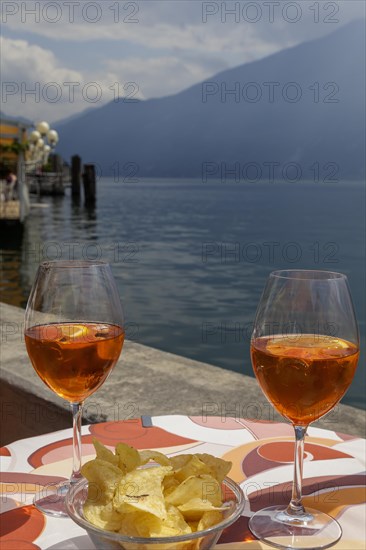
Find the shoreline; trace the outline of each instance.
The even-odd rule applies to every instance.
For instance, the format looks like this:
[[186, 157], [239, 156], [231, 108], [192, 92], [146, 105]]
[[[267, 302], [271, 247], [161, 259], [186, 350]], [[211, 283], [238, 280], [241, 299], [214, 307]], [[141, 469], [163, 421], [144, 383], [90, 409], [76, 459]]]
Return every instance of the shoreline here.
[[[280, 186], [261, 191], [252, 185], [250, 190], [231, 185], [229, 194], [224, 187], [185, 184], [179, 185], [157, 182], [149, 186], [141, 183], [118, 185], [112, 178], [99, 180], [96, 208], [92, 211], [79, 204], [74, 204], [68, 189], [65, 198], [45, 197], [32, 211], [25, 224], [22, 241], [15, 245], [5, 242], [3, 257], [3, 301], [25, 308], [38, 265], [42, 261], [57, 259], [100, 259], [110, 264], [120, 293], [128, 324], [127, 337], [137, 342], [238, 373], [242, 372], [254, 379], [250, 358], [251, 327], [265, 281], [271, 271], [291, 267], [303, 269], [336, 270], [348, 275], [360, 329], [361, 341], [360, 367], [365, 363], [366, 339], [364, 273], [360, 251], [363, 240], [357, 229], [363, 224], [362, 191], [356, 186], [313, 186], [306, 188], [300, 186], [284, 196]], [[365, 409], [366, 382], [362, 368], [358, 369], [343, 402], [360, 409]], [[314, 223], [308, 225], [306, 212], [313, 212]], [[289, 234], [287, 217], [290, 212], [292, 229]], [[344, 222], [341, 230], [338, 221], [341, 217]], [[324, 219], [324, 212], [333, 213]], [[299, 202], [304, 207], [298, 212]]]
[[[266, 400], [254, 378], [143, 345], [126, 340], [120, 359], [105, 384], [85, 402], [83, 420], [87, 423], [133, 419], [142, 416], [154, 416], [168, 414], [182, 414], [200, 416], [219, 416], [224, 423], [227, 417], [246, 418], [264, 421], [285, 421]], [[14, 440], [71, 427], [71, 416], [68, 405], [43, 384], [31, 366], [25, 347], [23, 333], [24, 309], [0, 303], [2, 342], [1, 360], [2, 440], [2, 446]], [[311, 425], [318, 427], [365, 438], [366, 416], [365, 411], [348, 405], [339, 404], [326, 416]]]

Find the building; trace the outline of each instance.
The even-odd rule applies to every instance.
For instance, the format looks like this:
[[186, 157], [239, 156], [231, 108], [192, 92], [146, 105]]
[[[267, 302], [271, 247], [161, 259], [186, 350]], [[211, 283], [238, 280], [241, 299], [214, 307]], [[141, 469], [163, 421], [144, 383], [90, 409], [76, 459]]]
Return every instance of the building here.
[[19, 154], [24, 147], [27, 141], [27, 129], [32, 127], [32, 124], [14, 119], [9, 119], [5, 117], [1, 117], [0, 122], [0, 179], [3, 179], [8, 171], [11, 170], [17, 173], [18, 171], [18, 166]]
[[[1, 227], [12, 225], [23, 222], [29, 211], [29, 201], [28, 190], [25, 179], [25, 149], [27, 142], [27, 131], [33, 125], [19, 120], [2, 117], [0, 119], [0, 183], [1, 187], [0, 216]], [[7, 201], [5, 189], [5, 179], [9, 171], [14, 172], [17, 176], [17, 187], [16, 200]]]

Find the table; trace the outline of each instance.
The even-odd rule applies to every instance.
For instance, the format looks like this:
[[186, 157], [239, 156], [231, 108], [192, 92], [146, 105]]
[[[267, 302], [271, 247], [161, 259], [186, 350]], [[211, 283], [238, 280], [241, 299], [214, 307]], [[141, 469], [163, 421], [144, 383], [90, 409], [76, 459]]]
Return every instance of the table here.
[[[289, 502], [293, 469], [293, 429], [288, 424], [223, 417], [192, 417], [176, 415], [168, 416], [145, 417], [125, 421], [109, 422], [83, 426], [82, 431], [84, 461], [95, 457], [92, 437], [97, 437], [102, 443], [113, 448], [117, 442], [123, 441], [139, 449], [158, 449], [165, 454], [192, 453], [210, 453], [232, 461], [233, 465], [230, 476], [241, 485], [248, 499], [242, 517], [222, 535], [218, 546], [219, 550], [262, 549], [270, 547], [255, 540], [247, 527], [250, 514], [266, 505]], [[72, 431], [68, 429], [15, 442], [0, 449], [2, 506], [0, 546], [2, 550], [90, 550], [93, 546], [85, 531], [74, 524], [71, 520], [46, 517], [31, 505], [36, 486], [51, 483], [62, 478], [68, 478], [71, 471]], [[304, 478], [304, 503], [336, 516], [343, 529], [343, 538], [332, 548], [347, 550], [365, 549], [365, 526], [366, 509], [365, 500], [365, 440], [360, 438], [322, 429], [309, 427], [305, 447]]]

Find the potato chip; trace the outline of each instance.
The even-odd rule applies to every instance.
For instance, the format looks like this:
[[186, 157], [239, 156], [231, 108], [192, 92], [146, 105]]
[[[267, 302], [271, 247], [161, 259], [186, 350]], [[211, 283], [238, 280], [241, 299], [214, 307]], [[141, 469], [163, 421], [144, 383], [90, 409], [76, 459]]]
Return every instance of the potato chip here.
[[[196, 531], [202, 531], [207, 529], [221, 522], [222, 520], [222, 516], [221, 512], [217, 511], [206, 511], [203, 515], [196, 527]], [[189, 550], [199, 550], [200, 548], [202, 539], [195, 539], [195, 545]]]
[[173, 468], [173, 470], [177, 470], [185, 466], [186, 463], [190, 460], [193, 455], [191, 454], [185, 454], [181, 455], [176, 455], [169, 458], [170, 464]]
[[198, 523], [200, 522], [196, 521], [187, 520], [187, 523], [190, 527], [192, 532], [196, 532], [197, 531]]
[[[192, 533], [189, 525], [185, 522], [183, 517], [175, 507], [168, 507], [167, 516], [165, 520], [160, 519], [146, 512], [138, 512], [138, 511], [123, 515], [123, 521], [119, 533], [125, 535], [133, 537], [144, 537], [148, 538], [155, 537], [166, 537]], [[193, 550], [197, 547], [191, 541], [176, 543], [169, 544], [165, 543], [153, 545], [154, 550]], [[124, 542], [123, 547], [127, 550], [135, 550], [136, 546], [133, 542], [130, 547], [130, 544]], [[150, 550], [150, 545], [140, 544], [138, 546], [139, 550]]]
[[180, 485], [180, 482], [174, 477], [174, 473], [170, 472], [165, 477], [163, 481], [163, 492], [165, 497], [169, 494]]
[[139, 467], [141, 463], [139, 452], [134, 448], [124, 443], [119, 443], [116, 447], [116, 454], [118, 457], [118, 465], [120, 469], [126, 472], [129, 472]]
[[161, 521], [160, 530], [152, 533], [152, 536], [160, 537], [165, 536], [176, 536], [190, 533], [192, 532], [190, 526], [186, 522], [183, 516], [179, 510], [175, 506], [169, 505], [167, 507], [167, 515], [166, 519]]
[[151, 537], [152, 532], [159, 529], [159, 527], [161, 520], [155, 516], [147, 512], [137, 511], [133, 511], [133, 512], [121, 515], [123, 519], [119, 529], [119, 533], [129, 536], [140, 537]]
[[95, 438], [93, 438], [93, 444], [95, 448], [97, 458], [107, 461], [115, 465], [116, 466], [118, 466], [119, 458], [110, 450]]
[[97, 505], [93, 502], [87, 500], [84, 505], [83, 511], [86, 519], [98, 527], [104, 529], [112, 531], [117, 531], [120, 529], [123, 517], [123, 516], [116, 511], [113, 507], [112, 501], [105, 505]]
[[121, 480], [116, 490], [113, 502], [115, 509], [122, 513], [129, 513], [136, 510], [145, 511], [161, 519], [165, 519], [167, 515], [162, 487], [162, 481], [164, 477], [171, 469], [171, 467], [159, 466], [137, 470], [127, 473], [125, 477]]
[[172, 492], [166, 497], [166, 503], [178, 506], [194, 498], [198, 498], [204, 501], [208, 500], [213, 506], [221, 506], [221, 486], [211, 475], [200, 475], [196, 477], [193, 476], [185, 480]]
[[123, 472], [116, 466], [107, 461], [97, 458], [84, 464], [81, 470], [81, 474], [89, 481], [88, 498], [90, 500], [96, 501], [96, 503], [104, 503], [106, 504], [112, 500], [118, 482], [123, 478]]
[[179, 511], [182, 513], [186, 521], [200, 521], [205, 513], [210, 512], [219, 511], [219, 507], [215, 507], [209, 500], [205, 500], [196, 497], [187, 501], [183, 504], [178, 506]]
[[[222, 521], [222, 504], [221, 481], [231, 468], [231, 463], [207, 454], [197, 454], [177, 455], [170, 458], [155, 450], [138, 451], [124, 443], [119, 443], [114, 453], [95, 439], [96, 458], [83, 466], [82, 473], [88, 480], [88, 498], [84, 505], [84, 517], [97, 527], [134, 537], [172, 537], [206, 529]], [[201, 539], [194, 540], [170, 545], [154, 545], [154, 550], [199, 550]], [[159, 466], [149, 465], [143, 468], [150, 461], [156, 462]], [[141, 544], [139, 548], [148, 550], [147, 545]]]
[[198, 524], [197, 529], [199, 531], [205, 530], [221, 522], [223, 518], [223, 515], [221, 511], [215, 510], [211, 510], [213, 511], [206, 511], [202, 516]]
[[231, 471], [232, 463], [228, 461], [222, 459], [208, 454], [196, 454], [195, 456], [203, 462], [204, 462], [209, 469], [208, 473], [214, 477], [220, 484], [226, 475]]
[[160, 464], [163, 466], [170, 466], [171, 464], [170, 459], [163, 454], [157, 451], [149, 450], [145, 450], [139, 452], [141, 462], [141, 466], [147, 463], [151, 460], [155, 461], [155, 462]]
[[199, 459], [196, 455], [192, 455], [190, 459], [180, 468], [175, 472], [174, 476], [177, 480], [181, 482], [188, 478], [193, 476], [197, 476], [205, 474], [211, 474], [212, 469]]

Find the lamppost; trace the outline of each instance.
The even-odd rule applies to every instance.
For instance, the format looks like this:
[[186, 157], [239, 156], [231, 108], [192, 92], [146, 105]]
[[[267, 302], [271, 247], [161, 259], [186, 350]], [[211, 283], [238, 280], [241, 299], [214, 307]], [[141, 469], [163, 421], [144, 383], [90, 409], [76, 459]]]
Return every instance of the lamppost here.
[[49, 155], [52, 150], [54, 150], [59, 139], [58, 134], [55, 130], [51, 129], [48, 123], [43, 121], [36, 124], [36, 130], [32, 131], [29, 137], [28, 160], [34, 170], [38, 167], [47, 164]]

